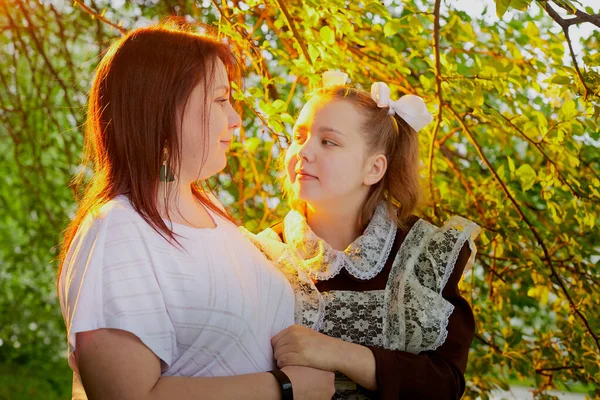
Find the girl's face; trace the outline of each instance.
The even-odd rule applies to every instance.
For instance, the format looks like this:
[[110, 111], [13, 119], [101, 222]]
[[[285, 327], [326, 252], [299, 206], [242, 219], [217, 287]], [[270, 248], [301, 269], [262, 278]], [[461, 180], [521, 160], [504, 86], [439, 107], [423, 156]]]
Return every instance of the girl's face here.
[[[184, 111], [183, 118], [181, 143], [182, 147], [180, 181], [185, 184], [208, 178], [222, 170], [226, 165], [226, 153], [233, 138], [233, 130], [239, 128], [241, 121], [239, 116], [235, 111], [230, 102], [230, 87], [226, 69], [221, 60], [217, 58], [214, 81], [206, 85], [208, 92], [205, 96], [204, 85], [200, 84], [193, 89]], [[206, 114], [208, 121], [203, 121]], [[207, 132], [202, 133], [207, 128]]]
[[368, 194], [369, 187], [382, 177], [374, 178], [373, 172], [381, 174], [381, 171], [373, 171], [375, 161], [376, 168], [381, 168], [381, 154], [369, 156], [367, 146], [361, 131], [365, 119], [351, 102], [344, 100], [327, 100], [314, 96], [303, 108], [294, 126], [293, 140], [287, 151], [285, 159], [286, 171], [296, 198], [313, 206], [328, 207], [339, 207], [345, 204], [362, 204]]

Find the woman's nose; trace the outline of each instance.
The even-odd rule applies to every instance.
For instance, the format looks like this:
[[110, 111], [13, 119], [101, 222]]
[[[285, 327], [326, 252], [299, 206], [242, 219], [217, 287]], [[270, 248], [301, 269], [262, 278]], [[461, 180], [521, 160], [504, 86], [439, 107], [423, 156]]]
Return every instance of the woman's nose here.
[[229, 129], [231, 130], [239, 128], [241, 125], [241, 119], [239, 115], [231, 105], [230, 106], [230, 112], [228, 118]]

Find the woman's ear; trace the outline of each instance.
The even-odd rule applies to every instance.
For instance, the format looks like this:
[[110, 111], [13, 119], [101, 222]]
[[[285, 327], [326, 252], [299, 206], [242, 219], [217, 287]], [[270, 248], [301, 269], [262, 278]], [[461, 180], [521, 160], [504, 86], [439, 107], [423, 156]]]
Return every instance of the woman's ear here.
[[384, 176], [386, 172], [387, 168], [387, 159], [385, 155], [381, 153], [378, 153], [368, 158], [365, 167], [365, 171], [363, 179], [363, 185], [371, 186], [379, 182]]

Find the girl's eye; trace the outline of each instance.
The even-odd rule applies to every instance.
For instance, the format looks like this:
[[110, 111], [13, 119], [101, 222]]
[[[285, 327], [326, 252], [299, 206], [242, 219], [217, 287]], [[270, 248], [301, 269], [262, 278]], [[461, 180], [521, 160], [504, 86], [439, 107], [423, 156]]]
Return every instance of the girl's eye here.
[[328, 146], [337, 146], [337, 143], [336, 143], [332, 141], [327, 139], [323, 139], [321, 142], [323, 145]]
[[223, 105], [230, 100], [228, 98], [224, 98], [222, 99], [217, 99], [217, 102], [222, 105]]

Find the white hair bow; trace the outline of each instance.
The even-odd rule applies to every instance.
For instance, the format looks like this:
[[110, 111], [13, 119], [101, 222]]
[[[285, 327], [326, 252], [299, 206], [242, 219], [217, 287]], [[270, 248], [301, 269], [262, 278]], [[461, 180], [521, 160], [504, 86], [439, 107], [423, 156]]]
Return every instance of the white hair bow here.
[[335, 71], [329, 70], [322, 74], [322, 80], [323, 88], [327, 88], [333, 86], [341, 85], [345, 85], [349, 74], [339, 71]]
[[398, 114], [405, 121], [416, 131], [418, 131], [431, 122], [433, 118], [429, 112], [422, 98], [415, 95], [405, 95], [396, 101], [390, 100], [390, 88], [383, 82], [374, 82], [371, 87], [371, 96], [380, 108], [389, 107], [388, 115]]

